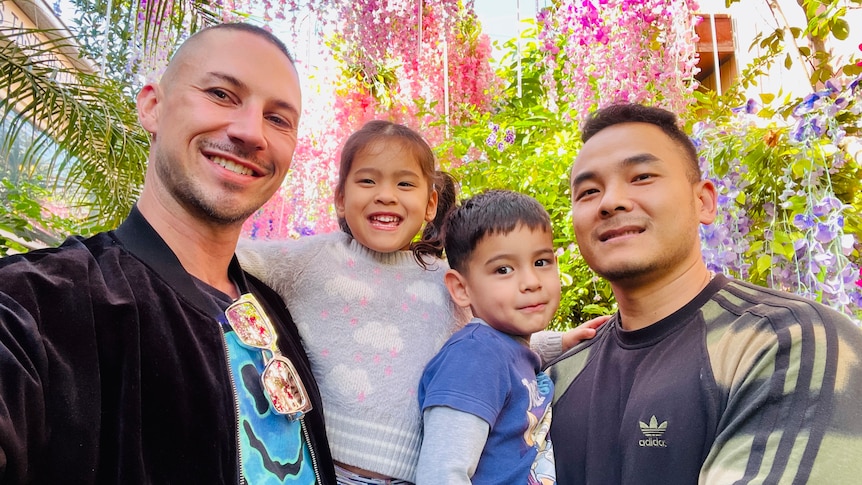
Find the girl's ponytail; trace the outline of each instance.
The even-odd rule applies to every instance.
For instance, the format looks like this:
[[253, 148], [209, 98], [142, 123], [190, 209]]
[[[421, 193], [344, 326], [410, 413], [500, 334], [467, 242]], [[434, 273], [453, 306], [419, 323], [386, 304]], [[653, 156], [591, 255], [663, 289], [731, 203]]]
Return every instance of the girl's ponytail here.
[[429, 255], [438, 258], [443, 257], [444, 243], [444, 235], [442, 231], [443, 224], [449, 214], [456, 204], [458, 191], [455, 179], [448, 172], [436, 171], [434, 175], [434, 187], [438, 194], [437, 212], [434, 219], [425, 226], [420, 239], [412, 245], [411, 249], [417, 261], [423, 268], [427, 269], [428, 264], [422, 256]]

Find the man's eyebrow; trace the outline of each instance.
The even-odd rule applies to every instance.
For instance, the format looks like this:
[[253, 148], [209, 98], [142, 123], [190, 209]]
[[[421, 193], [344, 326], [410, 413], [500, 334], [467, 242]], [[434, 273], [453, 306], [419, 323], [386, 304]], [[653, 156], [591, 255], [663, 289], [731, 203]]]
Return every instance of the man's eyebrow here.
[[[627, 157], [618, 163], [625, 168], [627, 168], [638, 165], [652, 163], [659, 161], [661, 159], [650, 153], [642, 153]], [[596, 178], [597, 176], [594, 171], [588, 171], [579, 174], [572, 179], [571, 187], [574, 187], [585, 182]]]
[[216, 78], [226, 82], [237, 88], [247, 88], [247, 85], [236, 77], [226, 73], [215, 71], [207, 72], [207, 76]]

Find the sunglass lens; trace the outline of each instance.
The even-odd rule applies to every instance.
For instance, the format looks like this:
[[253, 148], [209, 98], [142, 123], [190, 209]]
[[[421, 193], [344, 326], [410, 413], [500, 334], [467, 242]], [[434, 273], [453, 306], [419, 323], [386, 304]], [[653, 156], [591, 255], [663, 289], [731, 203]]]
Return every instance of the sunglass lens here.
[[246, 345], [258, 348], [269, 348], [273, 338], [273, 334], [262, 316], [253, 303], [247, 301], [245, 302], [240, 302], [229, 307], [226, 313], [228, 320], [235, 331], [239, 339]]
[[262, 380], [264, 387], [271, 400], [274, 410], [281, 414], [292, 415], [301, 414], [311, 410], [306, 393], [301, 383], [297, 379], [295, 371], [292, 366], [286, 359], [279, 357], [272, 360], [263, 371]]

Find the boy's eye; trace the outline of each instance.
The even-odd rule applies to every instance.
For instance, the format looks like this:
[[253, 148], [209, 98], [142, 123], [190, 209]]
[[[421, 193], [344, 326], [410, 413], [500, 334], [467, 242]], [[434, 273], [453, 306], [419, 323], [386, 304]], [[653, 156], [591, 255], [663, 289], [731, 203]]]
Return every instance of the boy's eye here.
[[404, 187], [415, 187], [416, 185], [415, 183], [406, 181], [403, 181], [398, 183], [398, 185]]
[[513, 270], [513, 268], [509, 266], [501, 266], [494, 271], [496, 272], [494, 273], [503, 275], [510, 274]]
[[650, 174], [638, 174], [640, 175], [636, 175], [633, 179], [633, 181], [641, 181], [646, 180], [652, 178], [652, 175]]

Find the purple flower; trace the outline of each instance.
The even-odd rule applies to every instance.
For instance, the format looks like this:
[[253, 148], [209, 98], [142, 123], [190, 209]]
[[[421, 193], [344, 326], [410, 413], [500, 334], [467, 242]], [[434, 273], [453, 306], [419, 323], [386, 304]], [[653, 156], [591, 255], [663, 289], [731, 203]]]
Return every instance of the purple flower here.
[[813, 217], [807, 214], [796, 214], [793, 219], [793, 223], [798, 229], [803, 230], [810, 229], [815, 225], [815, 221]]
[[828, 196], [823, 198], [820, 202], [814, 205], [813, 210], [814, 215], [818, 217], [822, 217], [832, 211], [840, 208], [841, 204], [840, 200], [832, 196]]
[[732, 112], [738, 114], [742, 113], [749, 114], [754, 114], [758, 111], [758, 107], [757, 103], [753, 98], [749, 98], [747, 102], [743, 105], [738, 107], [732, 108], [731, 109]]
[[820, 136], [824, 133], [825, 129], [822, 121], [819, 117], [815, 117], [811, 119], [811, 126], [812, 130], [816, 136]]
[[510, 128], [506, 128], [505, 134], [504, 141], [510, 145], [514, 144], [515, 140], [515, 133], [514, 129]]
[[816, 229], [814, 235], [815, 239], [821, 243], [828, 243], [834, 240], [837, 236], [837, 230], [829, 225], [822, 223], [816, 223]]

